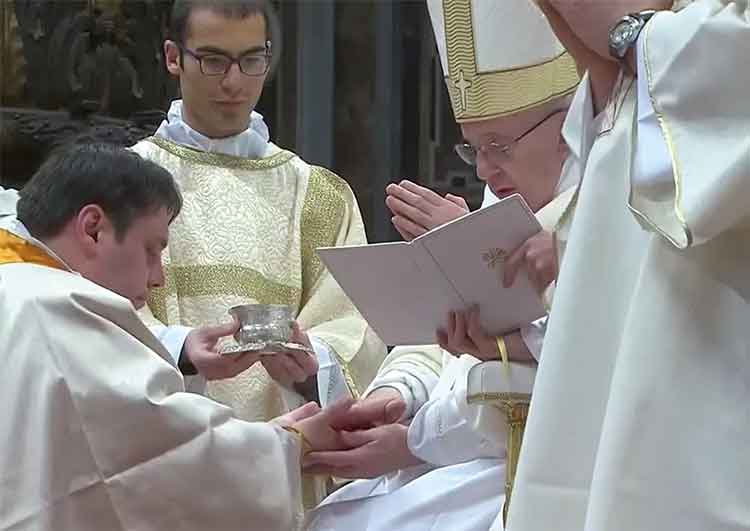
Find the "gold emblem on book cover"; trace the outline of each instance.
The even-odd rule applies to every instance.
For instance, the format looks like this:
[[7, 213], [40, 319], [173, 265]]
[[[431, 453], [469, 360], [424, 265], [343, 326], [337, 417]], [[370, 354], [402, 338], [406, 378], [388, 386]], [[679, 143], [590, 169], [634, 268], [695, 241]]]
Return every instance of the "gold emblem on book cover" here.
[[509, 253], [503, 249], [497, 248], [492, 248], [482, 253], [482, 259], [487, 265], [488, 269], [495, 269], [504, 263], [507, 258]]

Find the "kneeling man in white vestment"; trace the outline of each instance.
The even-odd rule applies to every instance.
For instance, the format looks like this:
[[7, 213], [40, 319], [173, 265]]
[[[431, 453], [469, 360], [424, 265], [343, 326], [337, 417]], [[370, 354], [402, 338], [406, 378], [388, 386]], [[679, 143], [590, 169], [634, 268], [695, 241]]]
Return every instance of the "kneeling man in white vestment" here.
[[[374, 478], [352, 482], [329, 497], [310, 516], [308, 529], [420, 530], [424, 529], [487, 530], [503, 508], [508, 428], [505, 411], [479, 401], [488, 391], [529, 397], [545, 324], [540, 322], [500, 338], [490, 337], [478, 326], [478, 310], [452, 315], [445, 329], [438, 334], [441, 346], [396, 347], [389, 355], [359, 408], [367, 409], [373, 404], [396, 410], [395, 404], [404, 403], [402, 422], [343, 434], [349, 445], [360, 447], [352, 451], [313, 453], [305, 460], [310, 470], [324, 471], [340, 477]], [[552, 232], [567, 207], [579, 175], [577, 141], [582, 134], [574, 128], [561, 131], [570, 97], [578, 82], [576, 66], [555, 37], [542, 13], [527, 0], [504, 3], [480, 0], [460, 3], [436, 0], [428, 3], [456, 119], [460, 123], [467, 142], [456, 149], [465, 161], [475, 166], [495, 199], [519, 192], [536, 213], [545, 231], [530, 240], [508, 259], [506, 274], [514, 262], [542, 292], [555, 278], [558, 252]], [[461, 203], [454, 198], [445, 199], [411, 182], [389, 186], [388, 205], [394, 213], [394, 224], [407, 240], [431, 228], [429, 208], [448, 210]], [[483, 360], [499, 360], [499, 344], [511, 357], [509, 380], [498, 379], [498, 387], [483, 387], [481, 373], [501, 375], [500, 362], [474, 369]], [[458, 53], [462, 44], [471, 47], [471, 54]], [[571, 151], [563, 141], [562, 134], [570, 138]]]
[[255, 529], [287, 531], [300, 528], [296, 507], [300, 504], [300, 461], [303, 451], [338, 449], [341, 440], [329, 425], [349, 408], [344, 401], [323, 412], [309, 404], [271, 423], [252, 423], [238, 420], [231, 409], [198, 395], [184, 392], [184, 381], [168, 352], [142, 322], [134, 310], [145, 303], [149, 289], [164, 282], [160, 253], [167, 243], [169, 223], [179, 214], [183, 200], [169, 172], [123, 148], [95, 144], [70, 147], [50, 157], [21, 192], [16, 214], [0, 217], [0, 350], [4, 359], [0, 388], [0, 441], [0, 529], [94, 531], [238, 530]]

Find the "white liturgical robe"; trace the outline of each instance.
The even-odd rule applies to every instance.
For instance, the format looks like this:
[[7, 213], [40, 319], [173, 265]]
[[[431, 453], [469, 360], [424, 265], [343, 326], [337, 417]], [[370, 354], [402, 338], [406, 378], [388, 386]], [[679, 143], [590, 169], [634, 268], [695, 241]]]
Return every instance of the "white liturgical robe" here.
[[[615, 90], [605, 111], [606, 120], [588, 156], [545, 340], [508, 519], [509, 531], [737, 531], [750, 529], [750, 182], [750, 5], [747, 1], [697, 0], [679, 12], [659, 12], [647, 25], [639, 40], [638, 80], [625, 77]], [[648, 149], [662, 150], [661, 146], [640, 143], [651, 103], [671, 164], [666, 181], [662, 172], [647, 173]]]
[[301, 446], [298, 437], [271, 423], [251, 423], [236, 419], [231, 409], [199, 395], [184, 392], [183, 381], [165, 349], [146, 328], [129, 301], [81, 277], [51, 255], [40, 243], [32, 239], [18, 221], [4, 219], [0, 233], [0, 349], [3, 361], [0, 384], [0, 529], [19, 531], [139, 531], [240, 530], [255, 529], [287, 531], [299, 528]]

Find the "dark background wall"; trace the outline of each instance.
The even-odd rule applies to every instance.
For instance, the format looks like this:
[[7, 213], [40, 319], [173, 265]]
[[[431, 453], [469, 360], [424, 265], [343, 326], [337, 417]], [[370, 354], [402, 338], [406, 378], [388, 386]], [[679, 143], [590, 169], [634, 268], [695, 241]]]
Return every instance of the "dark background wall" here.
[[[383, 201], [386, 183], [408, 177], [441, 191], [462, 194], [475, 206], [481, 199], [481, 185], [453, 153], [451, 146], [461, 138], [449, 109], [425, 4], [421, 1], [341, 0], [276, 0], [283, 35], [278, 67], [257, 108], [267, 118], [275, 142], [297, 152], [309, 162], [326, 165], [348, 180], [357, 195], [371, 241], [395, 239]], [[162, 48], [171, 0], [0, 0], [0, 185], [21, 187], [52, 147], [78, 135], [129, 145], [154, 131], [178, 89], [163, 67]]]

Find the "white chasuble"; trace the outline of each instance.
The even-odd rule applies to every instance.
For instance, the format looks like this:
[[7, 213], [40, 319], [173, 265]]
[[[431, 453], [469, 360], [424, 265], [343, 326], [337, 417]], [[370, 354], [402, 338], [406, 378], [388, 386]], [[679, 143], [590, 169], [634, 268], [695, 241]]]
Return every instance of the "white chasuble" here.
[[[167, 325], [201, 326], [228, 320], [227, 310], [237, 304], [260, 303], [285, 304], [294, 307], [300, 327], [328, 347], [341, 367], [351, 394], [356, 397], [366, 388], [386, 354], [383, 346], [323, 266], [315, 253], [316, 247], [366, 243], [365, 232], [355, 197], [347, 183], [326, 169], [310, 166], [292, 153], [269, 144], [270, 156], [257, 160], [195, 150], [159, 137], [151, 137], [132, 148], [145, 157], [162, 165], [174, 175], [184, 197], [184, 208], [170, 228], [170, 243], [163, 256], [166, 280], [166, 288], [155, 290], [149, 300], [149, 308], [157, 319]], [[240, 417], [250, 420], [268, 420], [300, 404], [302, 397], [283, 392], [259, 363], [233, 379], [208, 383], [208, 395], [232, 407]]]
[[591, 149], [579, 193], [540, 364], [509, 516], [509, 531], [738, 531], [750, 528], [750, 407], [750, 231], [746, 222], [750, 206], [750, 68], [750, 7], [747, 2], [698, 0], [679, 13], [660, 13], [648, 24], [643, 48], [650, 95], [671, 159], [674, 184], [666, 190], [634, 172], [632, 163], [637, 141], [636, 84], [632, 79], [620, 85], [606, 111], [615, 123], [605, 127]]
[[19, 531], [200, 531], [208, 529], [242, 531], [249, 529], [288, 531], [300, 528], [300, 444], [297, 437], [270, 423], [250, 423], [237, 419], [229, 408], [200, 395], [184, 392], [183, 379], [172, 364], [168, 353], [145, 326], [128, 301], [67, 270], [29, 263], [0, 264], [0, 350], [4, 362], [0, 377], [0, 529]]

